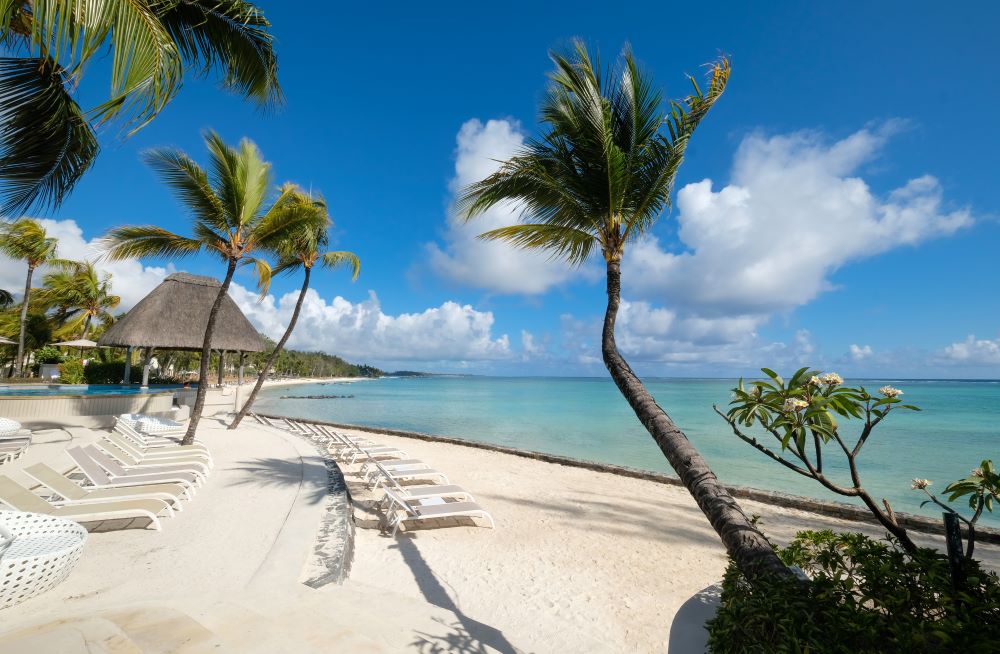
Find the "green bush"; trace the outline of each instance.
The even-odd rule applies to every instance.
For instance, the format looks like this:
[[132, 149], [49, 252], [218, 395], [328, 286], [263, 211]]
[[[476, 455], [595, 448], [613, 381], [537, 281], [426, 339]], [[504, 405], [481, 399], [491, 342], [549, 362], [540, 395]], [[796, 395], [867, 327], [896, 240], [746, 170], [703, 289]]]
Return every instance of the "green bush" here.
[[[106, 362], [92, 361], [83, 369], [85, 381], [89, 384], [121, 384], [124, 380], [125, 365], [123, 361], [113, 362]], [[141, 382], [142, 376], [142, 367], [134, 365], [131, 368], [131, 382]]]
[[62, 363], [65, 357], [57, 347], [45, 346], [34, 350], [34, 364], [43, 364]]
[[780, 652], [810, 653], [901, 652], [1000, 652], [1000, 580], [995, 573], [983, 571], [975, 560], [965, 559], [967, 582], [958, 592], [953, 588], [946, 557], [935, 550], [921, 549], [910, 555], [893, 542], [884, 542], [857, 533], [835, 534], [830, 531], [805, 531], [778, 553], [787, 564], [801, 567], [812, 580], [808, 582], [772, 579], [751, 584], [731, 562], [724, 576], [720, 609], [708, 625], [710, 650], [717, 653]]
[[69, 359], [60, 364], [60, 381], [69, 384], [82, 384], [85, 380], [84, 367], [81, 361], [77, 359]]

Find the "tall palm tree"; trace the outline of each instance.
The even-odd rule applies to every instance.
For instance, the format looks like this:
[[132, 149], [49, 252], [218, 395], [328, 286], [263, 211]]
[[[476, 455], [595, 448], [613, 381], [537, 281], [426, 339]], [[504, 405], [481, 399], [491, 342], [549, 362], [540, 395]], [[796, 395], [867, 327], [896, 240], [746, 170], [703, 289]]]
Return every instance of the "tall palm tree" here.
[[730, 74], [730, 62], [724, 58], [711, 65], [707, 91], [703, 92], [692, 78], [693, 94], [664, 108], [662, 96], [627, 48], [611, 70], [603, 71], [594, 65], [584, 43], [576, 42], [571, 54], [552, 54], [555, 67], [540, 114], [546, 126], [540, 138], [532, 139], [492, 175], [464, 189], [457, 206], [467, 221], [500, 203], [514, 202], [523, 209], [520, 223], [483, 233], [480, 238], [509, 242], [517, 247], [544, 249], [574, 265], [582, 264], [598, 248], [606, 264], [607, 304], [602, 337], [602, 356], [613, 380], [721, 538], [730, 556], [748, 576], [760, 573], [789, 574], [765, 538], [715, 476], [697, 449], [654, 399], [620, 353], [615, 342], [615, 323], [620, 303], [621, 261], [626, 245], [648, 231], [669, 205], [672, 188], [692, 133], [724, 91]]
[[[0, 0], [0, 44], [6, 52], [21, 55], [0, 57], [0, 179], [0, 214], [14, 214], [33, 206], [57, 206], [93, 162], [99, 150], [94, 128], [117, 118], [124, 132], [133, 133], [152, 121], [181, 89], [185, 69], [205, 76], [216, 70], [224, 87], [265, 106], [280, 102], [281, 94], [277, 79], [277, 66], [267, 19], [252, 3], [239, 0]], [[78, 104], [76, 90], [83, 75], [98, 59], [110, 62], [108, 99], [87, 111]]]
[[5, 309], [10, 307], [14, 302], [14, 297], [12, 293], [4, 289], [0, 289], [0, 309]]
[[121, 297], [111, 294], [111, 274], [98, 272], [91, 261], [60, 261], [55, 263], [54, 270], [43, 276], [43, 286], [36, 294], [37, 303], [45, 310], [56, 309], [60, 325], [58, 332], [59, 336], [87, 338], [95, 320], [100, 321], [111, 315], [111, 311], [119, 305]]
[[294, 185], [284, 184], [273, 199], [271, 167], [262, 157], [256, 145], [244, 138], [238, 148], [227, 146], [215, 132], [207, 132], [204, 138], [210, 155], [207, 171], [181, 151], [168, 148], [152, 150], [144, 154], [145, 160], [172, 190], [191, 215], [193, 236], [183, 236], [154, 225], [128, 226], [111, 229], [104, 238], [105, 256], [113, 260], [158, 256], [185, 257], [204, 251], [220, 259], [227, 266], [224, 279], [210, 311], [201, 353], [200, 372], [196, 398], [184, 443], [192, 443], [204, 407], [212, 338], [219, 310], [237, 268], [244, 265], [255, 265], [258, 272], [269, 270], [264, 261], [252, 255], [259, 252], [276, 253], [279, 245], [304, 225], [327, 219], [296, 199], [303, 193]]
[[[251, 407], [269, 372], [281, 353], [297, 322], [305, 296], [310, 284], [311, 271], [317, 263], [323, 267], [332, 268], [347, 266], [352, 269], [352, 281], [356, 280], [360, 271], [360, 261], [355, 254], [345, 251], [321, 252], [322, 248], [328, 244], [329, 221], [325, 203], [320, 199], [305, 198], [326, 218], [323, 224], [305, 226], [280, 248], [278, 262], [270, 274], [289, 274], [299, 269], [303, 269], [303, 282], [289, 323], [281, 338], [268, 356], [258, 374], [257, 380], [250, 394], [230, 425], [229, 430], [236, 429]], [[266, 292], [269, 275], [265, 273], [261, 276], [264, 283], [261, 287], [262, 295]]]
[[24, 294], [22, 298], [20, 311], [18, 351], [14, 374], [21, 374], [23, 370], [23, 359], [25, 347], [25, 334], [31, 291], [32, 278], [36, 268], [55, 258], [58, 239], [48, 236], [43, 226], [38, 221], [28, 218], [21, 218], [14, 221], [0, 224], [0, 251], [13, 259], [26, 261], [27, 271]]

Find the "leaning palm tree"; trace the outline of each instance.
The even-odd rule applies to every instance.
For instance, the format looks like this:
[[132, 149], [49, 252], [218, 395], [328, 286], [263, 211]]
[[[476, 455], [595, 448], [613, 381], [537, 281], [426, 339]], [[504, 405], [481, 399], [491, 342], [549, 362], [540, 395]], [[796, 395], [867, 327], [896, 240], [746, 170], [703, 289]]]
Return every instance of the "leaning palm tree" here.
[[76, 337], [87, 339], [94, 321], [100, 321], [111, 316], [111, 311], [119, 305], [120, 297], [111, 293], [111, 273], [100, 273], [90, 261], [59, 261], [54, 263], [54, 270], [43, 277], [43, 286], [36, 294], [36, 299], [40, 307], [46, 310], [56, 309], [60, 325], [56, 335], [62, 337]]
[[[276, 62], [268, 21], [252, 3], [239, 0], [0, 0], [0, 46], [17, 56], [0, 56], [0, 214], [11, 215], [33, 206], [57, 206], [93, 162], [99, 150], [94, 128], [117, 118], [123, 131], [132, 134], [153, 120], [180, 90], [186, 69], [204, 75], [217, 70], [224, 87], [265, 106], [280, 101]], [[99, 61], [108, 61], [110, 86], [106, 100], [87, 110], [79, 106], [77, 90], [82, 77]]]
[[14, 374], [22, 374], [25, 345], [25, 336], [31, 290], [32, 277], [36, 268], [54, 259], [56, 254], [57, 240], [46, 233], [45, 229], [38, 221], [28, 218], [21, 218], [14, 221], [0, 224], [0, 251], [13, 259], [25, 261], [27, 265], [27, 271], [24, 294], [21, 301], [19, 325], [19, 335], [17, 359], [15, 365]]
[[540, 115], [547, 127], [539, 139], [531, 139], [492, 175], [465, 188], [457, 206], [467, 221], [500, 203], [515, 203], [523, 209], [520, 223], [486, 232], [481, 238], [508, 242], [518, 247], [545, 250], [575, 266], [583, 263], [599, 248], [606, 265], [607, 302], [602, 341], [602, 357], [615, 383], [720, 536], [730, 555], [749, 576], [760, 572], [789, 574], [769, 543], [719, 481], [692, 443], [657, 403], [617, 349], [614, 326], [620, 302], [622, 256], [627, 245], [648, 231], [668, 206], [674, 181], [692, 133], [725, 89], [730, 72], [729, 60], [722, 58], [711, 66], [707, 90], [703, 92], [692, 78], [693, 94], [664, 110], [661, 94], [627, 49], [612, 70], [604, 71], [593, 64], [585, 45], [578, 42], [570, 55], [553, 54], [555, 67]]
[[12, 293], [4, 289], [0, 289], [0, 309], [5, 309], [11, 306], [14, 302], [14, 297]]
[[208, 132], [205, 136], [210, 161], [207, 171], [181, 151], [167, 148], [149, 151], [144, 156], [145, 160], [172, 190], [191, 215], [193, 236], [183, 236], [154, 225], [128, 226], [111, 229], [104, 238], [105, 256], [113, 260], [159, 256], [184, 257], [206, 252], [222, 260], [226, 267], [224, 279], [210, 311], [201, 351], [200, 372], [196, 398], [184, 443], [192, 443], [204, 407], [212, 338], [219, 310], [237, 268], [244, 265], [255, 265], [258, 271], [268, 270], [264, 261], [252, 255], [277, 252], [278, 246], [306, 224], [313, 224], [326, 217], [305, 209], [298, 199], [302, 192], [292, 184], [283, 185], [273, 200], [271, 168], [252, 141], [244, 139], [237, 148], [227, 146], [215, 132]]
[[[266, 359], [258, 374], [257, 380], [250, 394], [230, 425], [229, 430], [236, 429], [250, 409], [266, 378], [294, 329], [307, 291], [309, 287], [312, 269], [317, 263], [324, 267], [331, 268], [346, 266], [352, 270], [352, 281], [357, 279], [360, 271], [360, 261], [355, 254], [345, 251], [320, 252], [328, 242], [329, 219], [327, 217], [321, 225], [306, 225], [295, 235], [280, 247], [278, 263], [270, 273], [261, 274], [261, 290], [262, 296], [266, 292], [271, 274], [291, 273], [302, 268], [303, 274], [303, 282], [288, 325], [282, 336]], [[321, 199], [305, 198], [325, 217], [327, 216], [326, 205]]]

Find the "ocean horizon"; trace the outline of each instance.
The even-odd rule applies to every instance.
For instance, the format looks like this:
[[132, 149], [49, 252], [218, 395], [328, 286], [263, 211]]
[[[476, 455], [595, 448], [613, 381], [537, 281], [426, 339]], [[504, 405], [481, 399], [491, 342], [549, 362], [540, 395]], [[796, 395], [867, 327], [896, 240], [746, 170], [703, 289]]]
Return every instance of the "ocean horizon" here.
[[[264, 388], [254, 407], [261, 412], [359, 425], [423, 432], [672, 474], [673, 470], [608, 377], [504, 377], [472, 375], [391, 376], [355, 382], [328, 382]], [[877, 427], [859, 458], [862, 483], [876, 499], [887, 498], [894, 510], [933, 517], [942, 515], [938, 507], [920, 505], [927, 497], [909, 487], [913, 477], [928, 478], [934, 482], [930, 489], [940, 494], [951, 481], [967, 476], [983, 459], [992, 458], [1000, 438], [1000, 380], [911, 379], [849, 379], [872, 389], [889, 382], [904, 390], [906, 402], [920, 406], [921, 412], [898, 411]], [[712, 408], [715, 403], [724, 413], [737, 379], [648, 377], [643, 379], [656, 399], [695, 444], [723, 482], [860, 505], [858, 500], [838, 495], [776, 463], [737, 438]], [[824, 458], [829, 475], [846, 483], [848, 473], [845, 461], [835, 449], [828, 449]], [[841, 433], [852, 443], [861, 427], [859, 420], [841, 420]], [[1000, 526], [1000, 515], [986, 513], [979, 522], [987, 526]], [[968, 507], [960, 501], [954, 507], [960, 511]]]

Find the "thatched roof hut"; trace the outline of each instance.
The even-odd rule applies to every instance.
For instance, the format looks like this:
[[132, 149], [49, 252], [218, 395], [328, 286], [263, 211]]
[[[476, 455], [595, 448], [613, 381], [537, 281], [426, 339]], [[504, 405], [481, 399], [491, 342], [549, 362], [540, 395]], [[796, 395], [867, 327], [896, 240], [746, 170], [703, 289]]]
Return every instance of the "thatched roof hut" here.
[[[101, 346], [186, 350], [201, 351], [211, 307], [217, 296], [221, 283], [214, 278], [174, 272], [102, 335], [97, 343]], [[226, 295], [220, 308], [211, 344], [212, 350], [259, 352], [264, 350], [263, 339], [230, 297]]]

